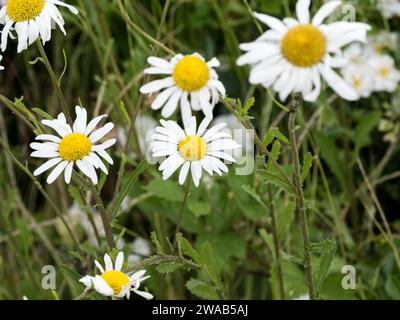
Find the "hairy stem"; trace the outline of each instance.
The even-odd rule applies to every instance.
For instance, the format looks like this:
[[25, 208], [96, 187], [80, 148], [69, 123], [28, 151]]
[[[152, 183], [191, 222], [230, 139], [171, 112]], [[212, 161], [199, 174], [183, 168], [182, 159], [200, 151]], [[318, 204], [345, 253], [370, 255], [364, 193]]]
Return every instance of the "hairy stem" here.
[[295, 129], [296, 113], [298, 107], [300, 103], [300, 99], [295, 97], [292, 102], [290, 108], [291, 112], [289, 115], [289, 126], [290, 145], [292, 153], [292, 158], [294, 169], [294, 176], [293, 178], [295, 186], [296, 196], [296, 203], [297, 209], [299, 216], [303, 240], [304, 252], [304, 262], [310, 299], [312, 300], [316, 299], [315, 292], [312, 269], [311, 260], [309, 233], [306, 212], [304, 205], [304, 198], [301, 177], [299, 156], [297, 150], [297, 145]]
[[187, 177], [187, 182], [185, 188], [185, 194], [182, 203], [178, 219], [175, 232], [175, 238], [174, 243], [176, 243], [178, 232], [179, 234], [181, 224], [182, 222], [183, 216], [185, 209], [188, 196], [190, 192], [190, 181], [191, 183], [190, 177]]

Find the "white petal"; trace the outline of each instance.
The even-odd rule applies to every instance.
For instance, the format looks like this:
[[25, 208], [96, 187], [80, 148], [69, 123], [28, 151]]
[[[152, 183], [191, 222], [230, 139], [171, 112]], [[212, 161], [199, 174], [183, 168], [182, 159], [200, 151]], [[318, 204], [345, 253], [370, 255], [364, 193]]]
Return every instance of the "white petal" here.
[[63, 160], [60, 158], [52, 158], [54, 159], [49, 160], [36, 169], [33, 174], [35, 176], [37, 176], [49, 169], [56, 165], [57, 164]]
[[123, 264], [124, 259], [124, 255], [122, 251], [118, 253], [115, 264], [115, 270], [120, 271], [121, 271]]
[[62, 161], [64, 162], [59, 163], [53, 170], [50, 174], [47, 179], [47, 183], [49, 184], [53, 183], [65, 168], [68, 164], [70, 162], [66, 161]]

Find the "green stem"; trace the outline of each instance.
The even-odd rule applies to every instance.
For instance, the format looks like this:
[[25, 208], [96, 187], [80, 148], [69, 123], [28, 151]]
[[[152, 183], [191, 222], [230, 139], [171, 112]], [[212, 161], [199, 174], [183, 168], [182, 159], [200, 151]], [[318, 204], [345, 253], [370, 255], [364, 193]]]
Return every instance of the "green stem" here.
[[276, 268], [278, 280], [280, 299], [283, 300], [285, 299], [284, 286], [281, 258], [280, 251], [280, 244], [277, 232], [276, 219], [276, 215], [274, 206], [273, 202], [273, 198], [272, 189], [271, 185], [268, 185], [269, 207], [271, 216], [272, 232], [274, 244], [276, 264]]
[[301, 102], [298, 98], [295, 97], [292, 102], [290, 108], [291, 112], [289, 116], [289, 129], [290, 143], [292, 154], [292, 159], [294, 167], [294, 180], [296, 195], [296, 204], [299, 215], [302, 237], [303, 237], [304, 255], [304, 262], [310, 299], [312, 300], [316, 299], [315, 292], [312, 270], [310, 246], [309, 233], [306, 212], [304, 204], [304, 197], [301, 178], [299, 156], [297, 150], [297, 145], [295, 129], [296, 113], [298, 107]]
[[182, 203], [178, 219], [175, 232], [175, 238], [174, 243], [176, 243], [178, 232], [179, 234], [181, 224], [182, 222], [183, 216], [185, 209], [188, 196], [190, 192], [190, 181], [191, 183], [190, 177], [187, 177], [187, 182], [185, 188], [185, 194]]
[[73, 122], [63, 94], [61, 88], [59, 80], [55, 74], [55, 73], [49, 61], [42, 44], [39, 38], [38, 40], [37, 38], [36, 42], [40, 53], [44, 63], [48, 71], [49, 75], [54, 87], [55, 87], [57, 92], [64, 115], [65, 114], [67, 121], [71, 126]]

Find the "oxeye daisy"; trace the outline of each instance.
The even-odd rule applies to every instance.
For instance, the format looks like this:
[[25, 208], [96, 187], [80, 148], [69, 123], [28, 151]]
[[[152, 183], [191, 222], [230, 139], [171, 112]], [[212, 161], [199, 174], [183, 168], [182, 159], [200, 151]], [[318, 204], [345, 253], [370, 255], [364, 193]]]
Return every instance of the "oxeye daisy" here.
[[48, 134], [42, 134], [37, 136], [35, 140], [46, 141], [41, 143], [35, 142], [30, 145], [35, 151], [31, 154], [32, 157], [43, 158], [52, 158], [36, 169], [33, 174], [36, 176], [55, 166], [47, 179], [47, 183], [51, 184], [64, 171], [65, 182], [69, 185], [71, 178], [74, 163], [87, 176], [88, 176], [95, 185], [98, 181], [95, 169], [100, 169], [106, 174], [108, 174], [108, 170], [100, 158], [101, 157], [110, 164], [114, 164], [112, 159], [105, 150], [115, 144], [116, 139], [110, 139], [101, 144], [97, 144], [99, 140], [109, 133], [113, 129], [114, 125], [110, 122], [98, 129], [94, 130], [99, 123], [106, 115], [97, 116], [87, 124], [87, 111], [83, 108], [76, 106], [76, 119], [72, 128], [66, 121], [66, 116], [61, 112], [55, 120], [42, 120], [42, 123], [56, 131], [59, 136]]
[[309, 10], [310, 0], [298, 0], [296, 7], [297, 19], [291, 18], [286, 18], [281, 21], [274, 17], [258, 13], [254, 13], [255, 17], [271, 28], [262, 35], [254, 42], [241, 44], [240, 48], [247, 52], [236, 61], [238, 65], [251, 64], [251, 70], [249, 80], [251, 84], [261, 84], [267, 88], [272, 88], [279, 93], [279, 97], [283, 102], [291, 92], [300, 92], [306, 101], [316, 101], [321, 89], [321, 76], [332, 89], [341, 97], [348, 100], [355, 100], [360, 97], [355, 90], [332, 69], [346, 66], [341, 49], [345, 46], [356, 41], [367, 42], [367, 32], [371, 27], [364, 23], [342, 21], [330, 23], [324, 23], [325, 19], [340, 5], [342, 1], [332, 1], [324, 4], [311, 20]]
[[191, 117], [183, 130], [176, 122], [161, 120], [160, 122], [162, 126], [156, 127], [155, 132], [151, 137], [151, 142], [150, 147], [153, 153], [153, 157], [168, 157], [160, 164], [159, 169], [162, 173], [164, 180], [168, 179], [178, 168], [182, 166], [179, 176], [179, 184], [183, 184], [190, 169], [193, 181], [196, 187], [198, 186], [201, 178], [203, 169], [211, 175], [215, 172], [221, 175], [228, 172], [228, 168], [220, 159], [235, 162], [234, 158], [224, 151], [235, 149], [241, 147], [232, 138], [230, 133], [220, 131], [227, 126], [224, 122], [214, 126], [208, 130], [206, 130], [212, 118], [206, 116], [197, 129], [195, 117]]
[[93, 288], [102, 295], [117, 298], [121, 298], [125, 296], [129, 299], [131, 291], [146, 299], [153, 299], [153, 294], [139, 290], [141, 283], [151, 276], [143, 276], [147, 272], [143, 269], [133, 273], [125, 273], [121, 271], [124, 260], [124, 256], [123, 252], [119, 252], [116, 259], [114, 267], [110, 256], [107, 254], [104, 255], [104, 260], [105, 266], [103, 267], [96, 259], [95, 262], [96, 266], [101, 273], [101, 275], [90, 276], [86, 276], [78, 280], [85, 285], [88, 289]]
[[166, 118], [170, 117], [176, 109], [180, 101], [182, 119], [189, 119], [192, 113], [191, 110], [197, 111], [201, 109], [207, 117], [212, 117], [213, 109], [219, 99], [219, 95], [225, 96], [225, 89], [223, 84], [218, 80], [218, 76], [216, 72], [213, 68], [220, 65], [219, 61], [214, 58], [207, 62], [200, 54], [196, 53], [190, 55], [186, 55], [178, 54], [169, 61], [155, 57], [149, 57], [148, 62], [151, 66], [143, 71], [147, 74], [155, 74], [168, 75], [163, 79], [155, 80], [146, 84], [140, 88], [140, 92], [144, 94], [151, 94], [161, 91], [155, 98], [151, 105], [152, 109], [156, 110], [162, 108], [162, 116]]
[[374, 87], [375, 91], [379, 91], [394, 92], [396, 89], [400, 80], [400, 71], [396, 69], [394, 60], [391, 56], [387, 55], [378, 55], [371, 58], [369, 62], [374, 72]]
[[17, 32], [18, 44], [17, 51], [20, 52], [28, 48], [39, 36], [44, 44], [51, 39], [51, 31], [56, 23], [62, 32], [66, 34], [64, 27], [64, 20], [57, 6], [62, 6], [68, 8], [73, 14], [78, 14], [78, 10], [74, 7], [65, 3], [60, 0], [7, 0], [6, 5], [0, 9], [0, 23], [5, 25], [2, 31], [1, 40], [1, 47], [2, 51], [6, 51], [8, 37], [13, 38], [13, 31]]

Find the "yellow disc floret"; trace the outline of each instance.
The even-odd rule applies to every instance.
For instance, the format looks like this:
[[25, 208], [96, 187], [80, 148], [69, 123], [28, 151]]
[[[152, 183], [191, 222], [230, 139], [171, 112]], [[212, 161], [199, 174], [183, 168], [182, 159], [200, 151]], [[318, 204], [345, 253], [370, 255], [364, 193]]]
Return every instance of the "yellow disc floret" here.
[[118, 295], [121, 291], [123, 287], [129, 283], [130, 279], [127, 275], [120, 271], [114, 270], [110, 270], [112, 271], [107, 271], [102, 274], [101, 275], [101, 276], [113, 290], [115, 295]]
[[326, 39], [323, 33], [317, 28], [309, 24], [302, 25], [299, 25], [292, 28], [286, 33], [281, 42], [281, 51], [284, 57], [292, 64], [299, 67], [309, 67], [319, 63], [326, 53]]
[[178, 149], [180, 153], [184, 159], [190, 161], [194, 161], [199, 160], [203, 158], [207, 152], [207, 145], [203, 138], [199, 136], [195, 135], [188, 135], [180, 141], [179, 141], [178, 145]]
[[45, 4], [45, 0], [8, 0], [6, 4], [6, 12], [8, 17], [17, 22], [20, 22], [34, 19], [41, 13], [43, 8]]
[[180, 60], [174, 67], [173, 76], [175, 82], [177, 86], [183, 90], [191, 92], [201, 89], [208, 81], [210, 76], [209, 73], [209, 69], [206, 63], [201, 58], [191, 55], [187, 55]]
[[60, 141], [59, 146], [59, 153], [62, 159], [68, 161], [73, 161], [80, 160], [90, 153], [91, 149], [91, 143], [87, 136], [81, 133], [72, 133], [67, 135]]
[[381, 77], [386, 79], [387, 78], [389, 77], [390, 73], [390, 69], [388, 67], [384, 66], [379, 69], [379, 73]]

